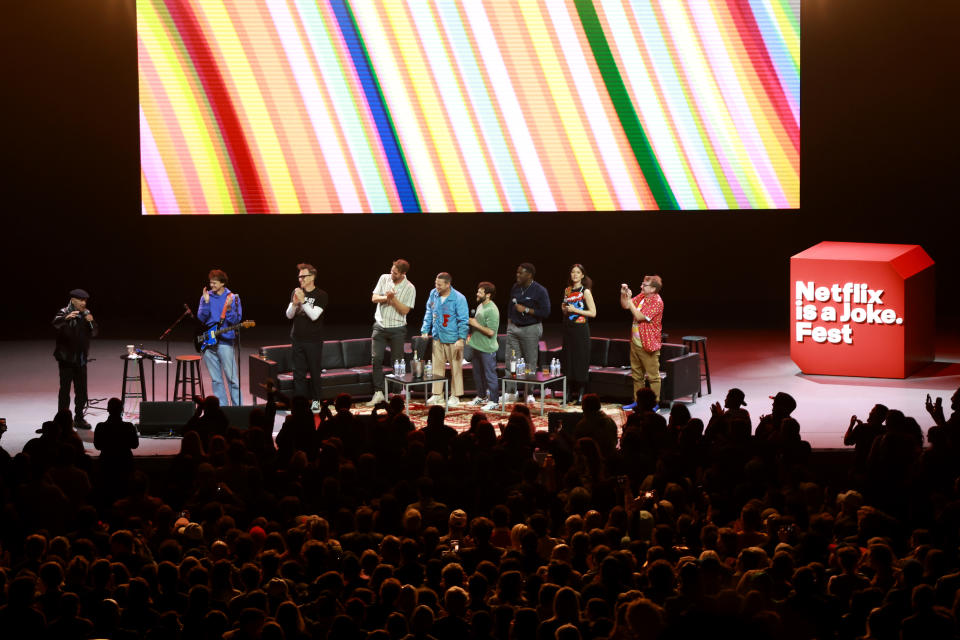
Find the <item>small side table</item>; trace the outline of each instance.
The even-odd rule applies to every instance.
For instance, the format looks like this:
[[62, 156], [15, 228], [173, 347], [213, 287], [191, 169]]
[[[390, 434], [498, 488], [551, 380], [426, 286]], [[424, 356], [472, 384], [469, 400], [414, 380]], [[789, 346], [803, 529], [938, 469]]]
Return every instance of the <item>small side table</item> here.
[[524, 385], [524, 395], [528, 395], [528, 389], [529, 385], [534, 385], [539, 386], [540, 392], [540, 415], [543, 416], [545, 407], [544, 390], [547, 385], [558, 382], [562, 382], [562, 387], [563, 391], [561, 408], [566, 409], [566, 397], [567, 387], [565, 375], [555, 376], [539, 371], [535, 373], [530, 373], [520, 376], [516, 376], [506, 375], [500, 378], [501, 386], [501, 411], [505, 411], [505, 404], [506, 386], [507, 382], [515, 383], [519, 386]]
[[401, 388], [402, 392], [407, 394], [408, 403], [411, 396], [409, 390], [413, 387], [424, 386], [425, 400], [429, 398], [430, 392], [426, 385], [431, 385], [435, 382], [443, 381], [443, 396], [444, 406], [446, 406], [448, 395], [448, 390], [449, 380], [444, 376], [424, 376], [416, 378], [411, 372], [400, 376], [393, 374], [389, 374], [385, 376], [385, 386], [388, 398], [389, 396], [389, 383], [398, 384]]

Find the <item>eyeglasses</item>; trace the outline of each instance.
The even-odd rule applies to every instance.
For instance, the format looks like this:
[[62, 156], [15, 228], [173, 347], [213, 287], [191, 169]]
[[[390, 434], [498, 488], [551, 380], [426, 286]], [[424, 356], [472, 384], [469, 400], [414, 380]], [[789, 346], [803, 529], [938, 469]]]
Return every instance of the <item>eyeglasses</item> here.
[[314, 274], [300, 274], [299, 276], [298, 274], [298, 279], [303, 279], [311, 276]]

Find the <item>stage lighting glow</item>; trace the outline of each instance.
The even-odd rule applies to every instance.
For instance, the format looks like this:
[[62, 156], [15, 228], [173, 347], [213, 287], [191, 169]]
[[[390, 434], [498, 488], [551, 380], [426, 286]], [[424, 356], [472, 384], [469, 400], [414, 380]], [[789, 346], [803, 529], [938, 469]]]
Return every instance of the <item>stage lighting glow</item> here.
[[390, 0], [137, 0], [139, 67], [142, 214], [633, 211], [637, 210], [788, 209], [799, 208], [800, 80], [800, 0]]

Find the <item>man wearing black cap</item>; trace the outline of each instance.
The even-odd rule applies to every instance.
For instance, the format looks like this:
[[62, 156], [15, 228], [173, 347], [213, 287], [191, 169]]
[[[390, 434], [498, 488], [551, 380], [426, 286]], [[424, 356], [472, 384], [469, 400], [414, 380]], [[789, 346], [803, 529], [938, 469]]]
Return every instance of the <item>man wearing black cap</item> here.
[[761, 417], [755, 432], [755, 436], [758, 441], [766, 441], [771, 439], [776, 436], [784, 419], [790, 417], [797, 406], [795, 399], [789, 394], [784, 392], [779, 392], [775, 395], [769, 397], [773, 401], [771, 414], [762, 416]]
[[751, 418], [749, 412], [742, 407], [747, 405], [744, 392], [738, 388], [731, 388], [728, 392], [722, 406], [719, 401], [711, 406], [711, 417], [704, 433], [704, 438], [709, 442], [713, 442], [729, 433], [729, 424], [736, 420], [745, 421], [751, 425]]
[[91, 429], [90, 425], [84, 418], [84, 412], [87, 402], [87, 365], [90, 338], [98, 335], [98, 327], [91, 312], [87, 309], [88, 293], [82, 289], [75, 289], [69, 292], [70, 301], [67, 306], [58, 311], [52, 323], [57, 332], [56, 345], [54, 355], [58, 363], [60, 384], [59, 386], [58, 411], [69, 410], [70, 398], [70, 386], [73, 385], [75, 401], [74, 424], [76, 428]]

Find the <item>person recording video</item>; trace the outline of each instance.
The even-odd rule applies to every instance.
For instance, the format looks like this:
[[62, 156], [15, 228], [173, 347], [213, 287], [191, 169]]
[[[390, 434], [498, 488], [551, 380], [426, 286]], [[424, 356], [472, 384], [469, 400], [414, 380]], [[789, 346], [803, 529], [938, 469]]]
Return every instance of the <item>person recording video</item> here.
[[91, 425], [83, 418], [88, 398], [87, 391], [87, 366], [90, 338], [97, 336], [99, 328], [87, 306], [89, 295], [84, 289], [74, 289], [69, 292], [70, 300], [68, 305], [57, 312], [52, 324], [57, 331], [56, 344], [54, 355], [58, 363], [59, 371], [59, 386], [58, 411], [69, 410], [71, 385], [73, 385], [75, 402], [74, 427], [80, 429], [90, 429]]

